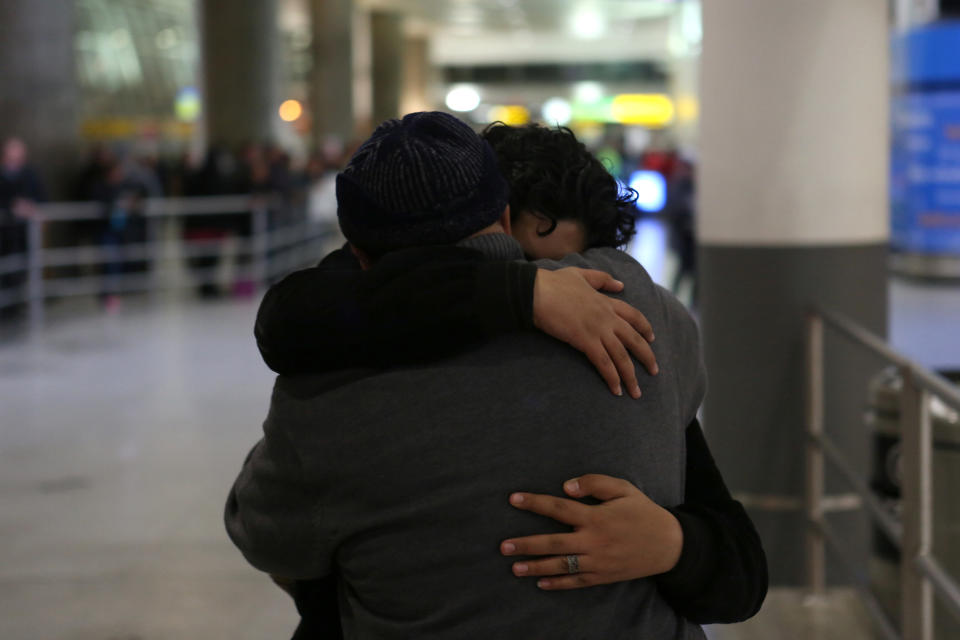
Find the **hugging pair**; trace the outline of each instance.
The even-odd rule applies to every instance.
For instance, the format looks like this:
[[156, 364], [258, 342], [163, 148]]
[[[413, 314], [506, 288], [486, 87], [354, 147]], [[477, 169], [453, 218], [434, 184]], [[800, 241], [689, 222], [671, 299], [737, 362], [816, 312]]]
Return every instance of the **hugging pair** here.
[[[765, 557], [751, 521], [726, 490], [695, 418], [706, 385], [696, 327], [686, 310], [630, 257], [618, 250], [633, 234], [632, 202], [568, 130], [494, 125], [481, 137], [446, 113], [419, 113], [381, 125], [338, 178], [338, 215], [350, 246], [329, 256], [317, 267], [293, 274], [267, 292], [258, 315], [256, 337], [265, 361], [279, 373], [262, 439], [251, 452], [227, 502], [227, 531], [251, 563], [290, 587], [302, 616], [298, 637], [585, 637], [703, 638], [698, 623], [739, 621], [757, 612], [767, 589]], [[568, 343], [584, 353], [616, 395], [605, 392], [584, 358], [534, 329]], [[593, 290], [621, 291], [619, 300]], [[645, 366], [638, 374], [630, 353]]]

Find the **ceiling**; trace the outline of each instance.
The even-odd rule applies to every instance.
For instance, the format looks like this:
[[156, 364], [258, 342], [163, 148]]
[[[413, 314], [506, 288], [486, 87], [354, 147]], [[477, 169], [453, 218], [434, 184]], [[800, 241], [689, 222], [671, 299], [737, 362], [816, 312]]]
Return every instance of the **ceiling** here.
[[567, 33], [573, 36], [585, 31], [588, 38], [594, 30], [597, 36], [628, 32], [639, 22], [669, 16], [675, 9], [676, 1], [670, 0], [358, 0], [358, 4], [366, 8], [398, 11], [406, 16], [413, 29], [422, 29], [428, 31], [467, 34], [481, 32], [532, 32]]

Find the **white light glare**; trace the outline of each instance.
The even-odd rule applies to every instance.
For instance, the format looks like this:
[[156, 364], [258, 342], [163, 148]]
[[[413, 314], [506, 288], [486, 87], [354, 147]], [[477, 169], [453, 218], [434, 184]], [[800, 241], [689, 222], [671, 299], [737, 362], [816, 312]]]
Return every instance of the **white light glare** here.
[[666, 185], [663, 175], [655, 171], [639, 170], [630, 175], [629, 184], [638, 194], [636, 205], [642, 211], [652, 213], [661, 211], [666, 203]]
[[480, 96], [478, 92], [474, 87], [467, 85], [461, 85], [453, 88], [447, 93], [445, 101], [447, 107], [453, 111], [464, 112], [474, 111], [480, 105]]
[[602, 99], [604, 90], [600, 83], [589, 81], [578, 82], [574, 86], [574, 99], [578, 102], [589, 104], [595, 103]]
[[598, 38], [604, 34], [606, 27], [603, 17], [595, 10], [590, 8], [584, 8], [575, 12], [572, 16], [570, 24], [571, 30], [576, 37], [584, 39], [593, 39]]
[[562, 98], [558, 97], [549, 98], [544, 104], [541, 113], [544, 121], [549, 125], [564, 126], [570, 122], [572, 115], [572, 109], [570, 103]]

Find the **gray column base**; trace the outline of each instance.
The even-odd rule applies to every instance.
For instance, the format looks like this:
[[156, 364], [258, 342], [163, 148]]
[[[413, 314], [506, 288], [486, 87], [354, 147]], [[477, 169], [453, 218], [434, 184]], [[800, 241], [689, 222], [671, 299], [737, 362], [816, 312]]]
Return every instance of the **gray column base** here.
[[[796, 500], [802, 498], [804, 436], [804, 312], [814, 303], [847, 315], [882, 337], [887, 331], [887, 246], [877, 245], [754, 248], [704, 245], [700, 248], [701, 324], [710, 385], [704, 409], [704, 429], [712, 450], [731, 491]], [[826, 338], [826, 430], [867, 479], [871, 439], [863, 421], [868, 379], [883, 366], [877, 359], [828, 331]], [[750, 509], [767, 552], [772, 584], [799, 584], [803, 579], [803, 546], [804, 522], [800, 510]], [[853, 512], [830, 516], [848, 542], [857, 564], [864, 567], [871, 542], [864, 516]], [[851, 491], [828, 469], [827, 489], [830, 493]]]

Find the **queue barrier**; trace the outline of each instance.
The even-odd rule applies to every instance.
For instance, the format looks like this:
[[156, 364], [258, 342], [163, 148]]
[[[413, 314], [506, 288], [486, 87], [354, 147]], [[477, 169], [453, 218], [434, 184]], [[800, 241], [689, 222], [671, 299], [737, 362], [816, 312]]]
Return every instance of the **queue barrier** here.
[[[222, 258], [226, 242], [237, 259], [235, 278], [252, 282], [260, 289], [279, 276], [318, 261], [326, 244], [339, 235], [335, 221], [316, 223], [275, 195], [229, 195], [176, 198], [147, 198], [139, 204], [136, 215], [145, 219], [145, 240], [114, 246], [94, 245], [55, 247], [45, 246], [44, 237], [53, 225], [83, 221], [105, 221], [104, 205], [97, 202], [62, 202], [37, 204], [35, 213], [26, 220], [26, 251], [0, 256], [0, 278], [18, 273], [25, 274], [24, 286], [0, 288], [0, 309], [26, 304], [31, 329], [43, 326], [45, 302], [52, 298], [110, 293], [157, 292], [171, 286], [166, 271], [173, 267], [163, 255], [167, 244], [162, 237], [162, 226], [166, 221], [187, 219], [193, 216], [249, 216], [249, 235], [183, 241], [177, 248], [180, 258]], [[219, 278], [216, 267], [192, 270], [186, 285], [214, 283]], [[141, 262], [146, 266], [141, 272], [105, 275], [99, 265]], [[49, 271], [63, 267], [77, 267], [100, 272], [93, 275], [52, 276]], [[273, 224], [272, 220], [289, 220], [284, 225]]]
[[[960, 412], [960, 390], [947, 380], [893, 350], [885, 341], [843, 316], [827, 310], [815, 309], [806, 317], [806, 431], [804, 507], [808, 524], [806, 539], [806, 562], [808, 586], [814, 595], [824, 594], [826, 584], [826, 549], [833, 551], [847, 574], [856, 579], [857, 571], [844, 552], [844, 542], [826, 518], [830, 496], [824, 495], [825, 462], [829, 461], [861, 499], [861, 503], [878, 527], [900, 552], [900, 625], [892, 621], [866, 584], [856, 584], [866, 606], [882, 635], [887, 639], [934, 640], [934, 596], [960, 622], [960, 586], [933, 554], [933, 433], [929, 402], [933, 397]], [[903, 382], [900, 392], [901, 480], [902, 517], [898, 518], [882, 503], [824, 430], [824, 333], [826, 327], [899, 368]]]

